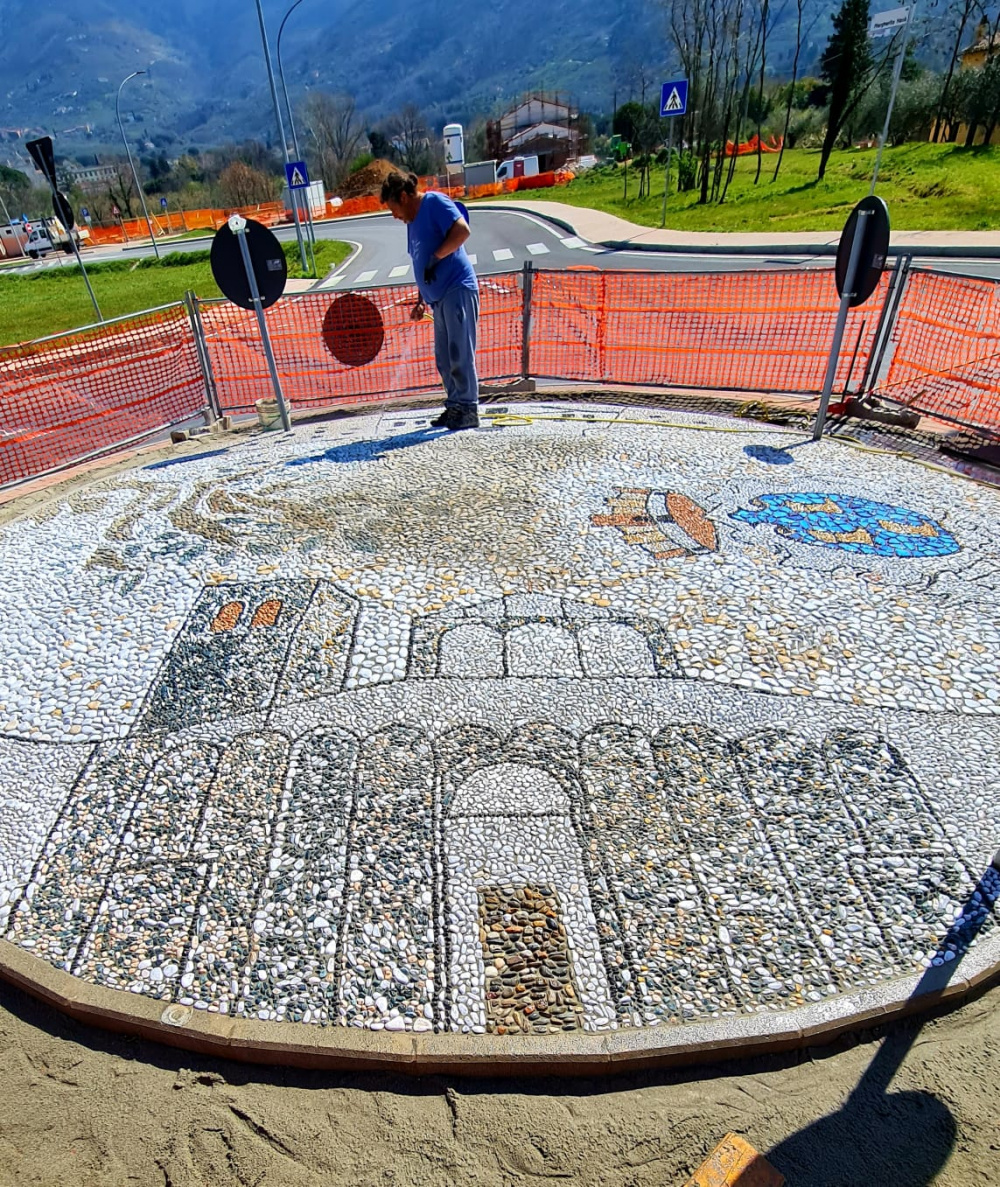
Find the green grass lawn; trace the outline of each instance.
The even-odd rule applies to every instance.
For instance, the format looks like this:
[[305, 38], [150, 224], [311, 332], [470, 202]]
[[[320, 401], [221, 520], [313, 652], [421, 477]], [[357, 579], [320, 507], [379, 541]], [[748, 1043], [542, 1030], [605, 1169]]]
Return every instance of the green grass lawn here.
[[[723, 205], [699, 205], [697, 192], [670, 195], [667, 204], [666, 227], [687, 231], [751, 232], [840, 231], [850, 210], [868, 192], [876, 150], [842, 150], [831, 155], [824, 181], [816, 183], [819, 150], [786, 150], [777, 182], [771, 183], [776, 156], [764, 153], [761, 180], [755, 187], [756, 156], [738, 158], [734, 177]], [[893, 229], [1000, 230], [1000, 146], [967, 150], [948, 145], [911, 144], [884, 150], [877, 191], [887, 202]], [[584, 173], [565, 187], [525, 192], [525, 200], [547, 199], [605, 211], [645, 226], [660, 227], [663, 193], [663, 167], [654, 167], [652, 195], [637, 201], [638, 175], [629, 168], [629, 198], [623, 201], [623, 169], [610, 167]]]
[[[181, 300], [188, 289], [205, 298], [222, 296], [211, 274], [208, 250], [165, 254], [159, 263], [152, 257], [85, 264], [102, 313], [108, 319]], [[96, 316], [78, 267], [73, 265], [21, 275], [0, 275], [0, 345], [17, 343], [93, 323]], [[321, 277], [347, 257], [352, 248], [341, 241], [318, 239], [316, 245], [317, 269]], [[290, 278], [303, 275], [296, 242], [282, 244], [288, 261]]]

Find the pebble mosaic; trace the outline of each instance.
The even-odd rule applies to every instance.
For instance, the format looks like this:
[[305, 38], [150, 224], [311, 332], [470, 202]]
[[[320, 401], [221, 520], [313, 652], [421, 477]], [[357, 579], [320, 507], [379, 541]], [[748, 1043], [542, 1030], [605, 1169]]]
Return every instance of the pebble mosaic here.
[[996, 924], [974, 891], [1000, 838], [1000, 491], [899, 459], [740, 422], [635, 409], [535, 404], [462, 435], [430, 430], [428, 413], [388, 413], [297, 429], [81, 482], [0, 528], [8, 600], [0, 635], [0, 934], [38, 957], [87, 981], [200, 1010], [291, 1023], [413, 1031], [533, 1034], [654, 1026], [805, 1005], [950, 960]]

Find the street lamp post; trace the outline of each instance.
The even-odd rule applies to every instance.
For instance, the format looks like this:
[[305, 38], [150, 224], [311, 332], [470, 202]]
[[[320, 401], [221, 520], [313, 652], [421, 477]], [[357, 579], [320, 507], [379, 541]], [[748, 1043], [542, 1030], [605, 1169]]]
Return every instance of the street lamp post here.
[[121, 91], [125, 84], [136, 76], [146, 74], [142, 69], [132, 73], [122, 80], [116, 96], [116, 115], [136, 189], [139, 196], [156, 258], [159, 260], [160, 256], [148, 210], [145, 201], [144, 194], [135, 167], [124, 131], [120, 114], [120, 97]]
[[[286, 109], [288, 114], [289, 124], [296, 160], [303, 160], [298, 140], [293, 111], [290, 103], [283, 70], [281, 55], [281, 36], [288, 18], [303, 0], [295, 0], [282, 19], [276, 39], [276, 53], [280, 80]], [[315, 254], [315, 234], [313, 225], [311, 195], [306, 202], [306, 214], [314, 274], [316, 273]], [[293, 201], [297, 200], [297, 192], [292, 194]]]
[[[286, 165], [291, 161], [275, 85], [269, 46], [264, 18], [260, 0], [256, 0], [256, 5], [269, 84], [278, 131], [284, 158]], [[289, 185], [289, 192], [300, 253], [303, 271], [307, 270], [308, 264], [302, 235], [297, 203]]]

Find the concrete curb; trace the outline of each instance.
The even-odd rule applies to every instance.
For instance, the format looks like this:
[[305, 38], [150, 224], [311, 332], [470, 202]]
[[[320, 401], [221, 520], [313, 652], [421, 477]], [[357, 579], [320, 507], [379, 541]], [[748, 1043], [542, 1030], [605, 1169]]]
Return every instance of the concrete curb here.
[[[795, 256], [836, 255], [840, 232], [827, 232], [830, 237], [821, 242], [737, 244], [648, 243], [618, 238], [587, 240], [593, 245], [615, 251], [634, 251], [667, 254], [706, 255], [788, 255]], [[1000, 254], [1000, 248], [980, 245], [937, 244], [890, 244], [889, 256], [911, 255], [932, 258], [997, 258]], [[576, 227], [564, 218], [549, 214], [532, 207], [523, 211], [550, 223], [566, 233], [586, 239]], [[500, 204], [477, 203], [476, 209], [490, 209], [500, 212], [517, 212], [518, 203]]]
[[589, 1076], [712, 1063], [824, 1045], [847, 1032], [879, 1026], [940, 1007], [952, 1008], [1000, 982], [1000, 934], [984, 938], [963, 960], [794, 1010], [741, 1015], [710, 1022], [540, 1037], [379, 1031], [238, 1019], [157, 1001], [138, 994], [104, 988], [57, 969], [6, 940], [0, 940], [0, 978], [81, 1023], [158, 1042], [200, 1054], [252, 1063], [314, 1069], [400, 1072], [412, 1075], [449, 1075], [469, 1077]]

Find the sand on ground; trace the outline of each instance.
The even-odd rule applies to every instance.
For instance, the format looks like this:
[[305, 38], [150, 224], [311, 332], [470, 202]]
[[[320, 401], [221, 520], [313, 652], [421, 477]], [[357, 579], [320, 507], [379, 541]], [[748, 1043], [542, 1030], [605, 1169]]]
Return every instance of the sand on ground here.
[[484, 1187], [555, 1182], [615, 1187], [680, 1186], [728, 1130], [740, 1132], [786, 1174], [789, 1187], [983, 1187], [1000, 1183], [1000, 1127], [996, 1119], [1000, 1077], [1000, 988], [936, 1020], [845, 1038], [832, 1047], [712, 1067], [583, 1080], [481, 1080], [294, 1071], [214, 1060], [79, 1025], [7, 985], [0, 985], [0, 1187], [33, 1185], [171, 1187], [305, 1187], [469, 1184]]

